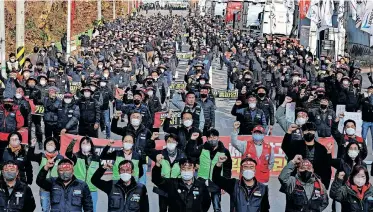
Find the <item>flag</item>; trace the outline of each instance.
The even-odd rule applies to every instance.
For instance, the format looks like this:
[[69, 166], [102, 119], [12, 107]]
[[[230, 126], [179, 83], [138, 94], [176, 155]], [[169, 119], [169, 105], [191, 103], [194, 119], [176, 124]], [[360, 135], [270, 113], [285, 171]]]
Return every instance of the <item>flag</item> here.
[[344, 19], [345, 5], [345, 0], [339, 0], [338, 11], [337, 19], [338, 21], [338, 29], [344, 28], [343, 27], [344, 23]]
[[273, 32], [276, 28], [276, 18], [275, 7], [273, 3], [271, 5], [270, 15], [271, 23], [270, 21], [271, 25], [271, 33], [273, 29]]
[[307, 13], [310, 7], [311, 0], [300, 0], [299, 5], [299, 11], [300, 17], [301, 19], [305, 19], [307, 15]]
[[356, 28], [360, 28], [361, 24], [362, 24], [362, 20], [366, 12], [367, 8], [367, 1], [369, 0], [361, 0], [357, 2], [356, 13]]
[[373, 5], [369, 5], [363, 17], [362, 18], [361, 26], [361, 30], [368, 33], [373, 34]]
[[334, 5], [333, 0], [324, 0], [321, 9], [321, 15], [320, 20], [321, 18], [321, 24], [318, 30], [321, 31], [327, 28], [332, 27], [332, 18], [334, 9]]
[[306, 17], [309, 18], [309, 19], [317, 24], [320, 22], [320, 0], [311, 0], [310, 8], [309, 9]]

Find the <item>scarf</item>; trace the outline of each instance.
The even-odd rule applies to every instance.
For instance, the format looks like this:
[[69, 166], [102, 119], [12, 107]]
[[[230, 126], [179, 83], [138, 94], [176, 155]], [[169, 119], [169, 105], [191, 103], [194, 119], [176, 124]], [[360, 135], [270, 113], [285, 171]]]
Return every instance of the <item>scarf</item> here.
[[17, 152], [21, 149], [21, 145], [16, 146], [18, 147], [12, 147], [9, 143], [9, 147], [13, 153]]
[[59, 154], [57, 153], [59, 152], [55, 151], [52, 153], [46, 152], [44, 153], [46, 157], [47, 160], [53, 159]]
[[365, 192], [370, 188], [370, 184], [366, 185], [363, 185], [362, 189], [361, 187], [361, 192], [356, 185], [350, 185], [351, 189], [356, 192], [357, 197], [361, 200], [363, 200]]

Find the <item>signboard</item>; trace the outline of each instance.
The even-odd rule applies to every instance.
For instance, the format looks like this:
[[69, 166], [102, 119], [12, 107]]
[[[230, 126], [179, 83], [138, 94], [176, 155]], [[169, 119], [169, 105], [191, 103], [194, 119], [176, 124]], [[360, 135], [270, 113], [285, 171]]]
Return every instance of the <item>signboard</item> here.
[[[162, 125], [163, 127], [163, 124], [168, 114], [168, 112], [156, 112], [155, 115], [154, 119], [154, 123], [153, 128], [161, 128]], [[176, 127], [181, 125], [181, 111], [173, 111], [172, 116], [170, 122], [170, 127]]]
[[[283, 138], [282, 136], [266, 136], [264, 140], [270, 144], [274, 149], [275, 163], [273, 168], [271, 171], [271, 176], [278, 176], [283, 168], [287, 164], [287, 160], [285, 158], [285, 153], [282, 151], [281, 146]], [[238, 177], [240, 172], [241, 155], [230, 143], [230, 136], [219, 136], [220, 140], [229, 151], [231, 155], [232, 159], [232, 177]], [[65, 135], [61, 135], [61, 154], [65, 154], [68, 145], [69, 145], [73, 138], [77, 138], [78, 140], [75, 145], [73, 151], [75, 152], [79, 151], [79, 142], [82, 136], [67, 134], [63, 134]], [[100, 155], [103, 148], [109, 143], [109, 139], [101, 139], [91, 138], [95, 146], [95, 150], [98, 155]], [[333, 145], [332, 149], [334, 150], [334, 142], [333, 138], [319, 138], [319, 142], [325, 146], [332, 144]], [[156, 144], [156, 149], [160, 150], [166, 147], [164, 140], [159, 140], [155, 142]], [[111, 147], [115, 149], [122, 148], [122, 143], [118, 139]], [[251, 136], [238, 136], [238, 139], [243, 141], [251, 139]], [[335, 150], [332, 153], [333, 157], [335, 154]]]
[[174, 83], [173, 81], [169, 87], [169, 89], [176, 90], [185, 90], [186, 88], [186, 83], [183, 81], [174, 81]]
[[238, 90], [231, 91], [223, 90], [213, 90], [213, 93], [216, 98], [220, 98], [237, 99], [238, 97]]
[[81, 82], [70, 82], [70, 92], [74, 95], [76, 95], [76, 92], [79, 92], [82, 86]]
[[295, 116], [295, 111], [296, 103], [294, 102], [290, 103], [287, 103], [286, 106], [286, 120], [291, 123], [294, 123], [296, 117]]
[[192, 53], [190, 52], [186, 53], [177, 53], [177, 58], [182, 59], [192, 59]]
[[44, 114], [44, 106], [42, 105], [35, 105], [33, 100], [29, 99], [26, 98], [27, 101], [29, 102], [31, 110], [31, 114], [36, 115], [38, 115], [43, 116]]

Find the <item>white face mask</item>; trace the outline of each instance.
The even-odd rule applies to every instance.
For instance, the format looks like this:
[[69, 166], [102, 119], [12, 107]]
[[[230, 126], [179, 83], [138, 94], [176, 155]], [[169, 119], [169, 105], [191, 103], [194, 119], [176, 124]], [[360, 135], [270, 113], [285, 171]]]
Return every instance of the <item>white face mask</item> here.
[[91, 96], [91, 92], [84, 92], [84, 96], [87, 98], [89, 98]]
[[252, 109], [256, 107], [256, 103], [249, 103], [249, 107]]
[[16, 93], [15, 96], [17, 99], [21, 99], [22, 97], [22, 95], [18, 93]]
[[72, 99], [70, 98], [66, 98], [68, 99], [64, 99], [64, 101], [66, 104], [70, 104], [72, 101]]
[[86, 153], [90, 152], [91, 148], [91, 145], [83, 145], [81, 146], [82, 152]]
[[98, 68], [101, 69], [103, 68], [103, 65], [98, 65]]
[[106, 79], [109, 75], [110, 74], [103, 74], [103, 75]]
[[123, 146], [124, 150], [131, 150], [133, 146], [133, 144], [131, 143], [123, 143]]
[[354, 184], [358, 186], [358, 187], [362, 187], [366, 182], [366, 180], [364, 178], [358, 177], [355, 176], [353, 179]]
[[131, 119], [131, 124], [136, 127], [140, 125], [141, 121], [138, 119]]
[[243, 171], [242, 175], [246, 180], [250, 180], [254, 178], [255, 174], [255, 172], [251, 170], [246, 170], [244, 171]]
[[203, 85], [205, 84], [205, 81], [200, 81], [200, 84]]
[[125, 182], [131, 181], [130, 180], [132, 176], [131, 174], [125, 173], [121, 173], [120, 176], [121, 180]]
[[106, 82], [100, 82], [100, 86], [103, 87], [107, 86], [106, 85]]
[[96, 87], [94, 86], [90, 86], [90, 89], [93, 91], [97, 90], [96, 89]]
[[42, 86], [46, 85], [46, 81], [44, 80], [40, 80], [40, 85], [44, 85]]
[[159, 64], [159, 61], [155, 60], [157, 61], [154, 61], [154, 64], [157, 65]]
[[346, 131], [347, 135], [351, 135], [350, 136], [355, 134], [355, 132], [356, 132], [354, 128], [347, 128]]
[[46, 151], [50, 153], [51, 153], [55, 151], [55, 147], [53, 146], [46, 146]]
[[348, 150], [348, 156], [353, 159], [354, 159], [358, 156], [359, 152], [359, 150]]
[[147, 93], [149, 96], [153, 96], [153, 91], [148, 91]]
[[166, 145], [168, 150], [170, 151], [174, 151], [176, 148], [177, 144], [175, 143], [167, 143], [167, 145]]
[[296, 124], [299, 125], [304, 125], [307, 121], [307, 119], [305, 118], [297, 118], [296, 120]]
[[181, 176], [183, 180], [187, 181], [192, 179], [194, 175], [193, 171], [181, 171]]
[[193, 121], [191, 120], [187, 120], [183, 121], [183, 123], [185, 127], [190, 127], [192, 125]]

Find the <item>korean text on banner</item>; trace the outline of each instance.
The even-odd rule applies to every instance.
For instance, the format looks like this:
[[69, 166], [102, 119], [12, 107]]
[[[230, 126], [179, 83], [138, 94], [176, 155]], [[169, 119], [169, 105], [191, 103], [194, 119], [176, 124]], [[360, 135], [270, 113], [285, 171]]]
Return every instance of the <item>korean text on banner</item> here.
[[[283, 168], [287, 164], [287, 160], [285, 158], [285, 154], [281, 148], [283, 137], [279, 136], [266, 136], [265, 141], [269, 143], [274, 149], [275, 159], [275, 163], [273, 168], [271, 172], [271, 176], [278, 176]], [[240, 173], [240, 169], [241, 155], [230, 143], [230, 136], [220, 136], [220, 140], [222, 141], [224, 145], [229, 151], [231, 155], [232, 159], [232, 176], [238, 177]], [[69, 145], [73, 138], [77, 138], [78, 140], [74, 147], [74, 152], [79, 151], [79, 146], [80, 140], [82, 136], [73, 135], [69, 134], [61, 135], [61, 154], [65, 154], [68, 145]], [[107, 139], [101, 139], [91, 138], [95, 146], [95, 150], [98, 155], [100, 155], [103, 148], [108, 144], [109, 140]], [[325, 146], [331, 144], [333, 145], [332, 149], [334, 149], [334, 142], [333, 138], [319, 138], [319, 142]], [[156, 149], [162, 149], [166, 146], [164, 140], [157, 140], [156, 143]], [[115, 149], [121, 148], [122, 143], [120, 141], [116, 141], [111, 147]], [[241, 140], [247, 140], [251, 139], [251, 136], [239, 136], [238, 139]], [[332, 154], [334, 158], [335, 153], [333, 150]]]

